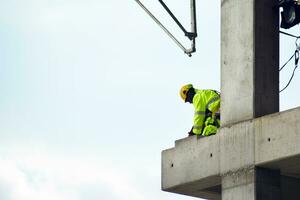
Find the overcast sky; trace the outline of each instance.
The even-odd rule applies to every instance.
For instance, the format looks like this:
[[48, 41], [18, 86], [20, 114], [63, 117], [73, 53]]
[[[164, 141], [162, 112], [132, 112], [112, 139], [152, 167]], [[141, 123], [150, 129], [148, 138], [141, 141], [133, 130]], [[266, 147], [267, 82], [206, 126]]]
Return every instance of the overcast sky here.
[[[105, 200], [152, 200], [195, 199], [160, 191], [160, 168], [161, 150], [174, 147], [174, 141], [186, 136], [192, 125], [193, 111], [192, 106], [183, 104], [177, 92], [183, 84], [192, 83], [199, 88], [220, 89], [220, 2], [215, 0], [202, 2], [197, 4], [198, 24], [197, 53], [190, 58], [184, 54], [144, 12], [134, 1], [72, 0], [0, 0], [0, 140], [0, 200], [7, 200]], [[299, 105], [300, 97], [296, 93], [300, 80], [300, 76], [297, 72], [290, 86], [281, 96], [281, 111]], [[189, 43], [180, 31], [172, 22], [157, 1], [145, 1], [146, 4], [187, 47]], [[182, 22], [188, 30], [190, 17], [188, 3], [177, 0], [166, 2]], [[282, 35], [281, 46], [281, 58], [283, 63], [291, 56], [295, 49], [294, 39]], [[281, 86], [288, 81], [293, 66], [289, 65], [281, 78]], [[289, 32], [299, 35], [299, 26]]]

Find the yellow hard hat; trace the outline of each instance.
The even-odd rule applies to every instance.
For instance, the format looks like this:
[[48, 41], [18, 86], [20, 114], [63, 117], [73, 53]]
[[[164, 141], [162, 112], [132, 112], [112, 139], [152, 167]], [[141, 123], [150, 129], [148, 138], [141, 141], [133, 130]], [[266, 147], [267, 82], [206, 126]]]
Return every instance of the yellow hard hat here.
[[188, 85], [184, 85], [180, 90], [180, 95], [183, 100], [186, 101], [187, 96], [187, 92], [188, 92], [190, 88], [193, 88], [193, 85], [191, 84], [186, 84]]

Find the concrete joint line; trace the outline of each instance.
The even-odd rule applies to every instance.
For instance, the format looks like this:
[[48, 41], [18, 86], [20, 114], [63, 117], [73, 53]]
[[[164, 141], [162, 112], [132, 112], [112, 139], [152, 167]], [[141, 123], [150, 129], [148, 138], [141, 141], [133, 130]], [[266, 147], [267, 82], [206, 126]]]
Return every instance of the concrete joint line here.
[[222, 189], [225, 190], [242, 186], [245, 186], [253, 184], [255, 180], [255, 167], [253, 164], [252, 166], [248, 166], [240, 169], [236, 171], [232, 171], [228, 172], [222, 176]]
[[231, 176], [238, 177], [245, 174], [245, 173], [254, 172], [255, 166], [256, 165], [247, 165], [247, 166], [240, 168], [236, 170], [231, 170], [225, 173], [221, 174], [222, 177]]

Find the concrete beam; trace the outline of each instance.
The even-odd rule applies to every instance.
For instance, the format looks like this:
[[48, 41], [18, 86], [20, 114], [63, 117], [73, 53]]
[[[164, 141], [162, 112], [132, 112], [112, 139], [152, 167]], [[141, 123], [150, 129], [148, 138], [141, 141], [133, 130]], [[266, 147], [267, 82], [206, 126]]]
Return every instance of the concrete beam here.
[[[210, 199], [216, 199], [220, 198], [221, 192], [215, 188], [220, 187], [222, 181], [221, 177], [229, 173], [235, 173], [245, 169], [250, 169], [258, 166], [266, 168], [280, 170], [282, 175], [286, 175], [292, 177], [300, 177], [300, 107], [287, 111], [273, 114], [224, 127], [222, 127], [216, 135], [199, 139], [195, 136], [176, 141], [175, 147], [162, 152], [162, 189], [166, 191], [183, 194]], [[215, 196], [212, 198], [208, 195], [210, 194]]]
[[162, 151], [162, 189], [166, 191], [198, 197], [204, 197], [210, 199], [220, 199], [220, 193], [216, 190], [212, 189], [221, 184], [221, 178], [219, 175], [220, 167], [219, 135], [199, 139], [195, 136], [189, 137], [175, 142], [175, 148]]
[[300, 114], [300, 108], [294, 109], [274, 114], [254, 120], [255, 129], [256, 135], [255, 141], [256, 145], [256, 149], [255, 153], [256, 163], [260, 165], [272, 161], [279, 160], [290, 157], [297, 157], [300, 151]]

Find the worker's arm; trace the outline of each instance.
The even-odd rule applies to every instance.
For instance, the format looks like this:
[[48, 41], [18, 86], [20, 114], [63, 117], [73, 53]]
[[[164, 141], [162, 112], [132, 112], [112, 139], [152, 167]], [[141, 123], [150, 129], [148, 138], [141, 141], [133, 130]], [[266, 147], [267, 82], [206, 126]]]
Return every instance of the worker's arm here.
[[211, 90], [207, 92], [209, 94], [206, 96], [210, 97], [208, 99], [207, 108], [212, 114], [216, 114], [214, 113], [219, 112], [220, 104], [220, 94], [217, 92], [213, 90]]
[[205, 112], [199, 111], [202, 113], [195, 113], [194, 119], [194, 123], [192, 131], [194, 134], [199, 135], [202, 133], [202, 130], [204, 127]]
[[206, 111], [206, 105], [204, 101], [206, 99], [202, 97], [201, 96], [200, 94], [196, 94], [193, 100], [193, 104], [195, 108], [194, 118], [194, 122], [192, 130], [193, 133], [197, 135], [201, 135], [202, 131], [202, 130], [204, 127], [204, 123]]

